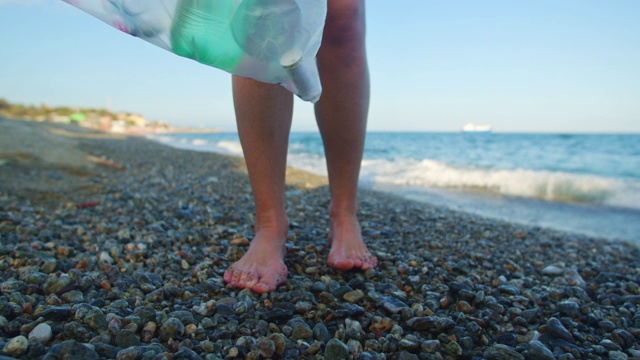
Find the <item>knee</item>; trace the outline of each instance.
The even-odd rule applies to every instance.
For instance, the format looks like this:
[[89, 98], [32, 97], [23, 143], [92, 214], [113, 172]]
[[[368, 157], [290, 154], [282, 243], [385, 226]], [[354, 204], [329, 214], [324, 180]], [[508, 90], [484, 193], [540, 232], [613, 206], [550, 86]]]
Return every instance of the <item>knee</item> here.
[[360, 0], [339, 0], [331, 1], [328, 1], [328, 9], [322, 43], [323, 47], [329, 47], [337, 50], [342, 49], [352, 49], [364, 46], [365, 34], [365, 18], [364, 1]]

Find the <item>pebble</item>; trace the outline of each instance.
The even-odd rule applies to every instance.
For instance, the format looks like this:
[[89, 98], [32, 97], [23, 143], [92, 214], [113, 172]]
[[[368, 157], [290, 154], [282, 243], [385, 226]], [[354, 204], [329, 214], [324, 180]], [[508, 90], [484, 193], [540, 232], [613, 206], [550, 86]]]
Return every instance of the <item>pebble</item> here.
[[564, 267], [562, 267], [554, 265], [549, 265], [542, 269], [541, 272], [546, 275], [557, 276], [564, 274]]
[[292, 330], [291, 335], [294, 339], [308, 339], [312, 337], [313, 336], [313, 332], [311, 328], [305, 323], [301, 323], [300, 322], [296, 323]]
[[5, 353], [11, 356], [16, 356], [14, 357], [20, 356], [26, 352], [29, 345], [28, 339], [24, 336], [20, 335], [9, 340], [4, 346], [2, 350]]
[[523, 360], [526, 358], [511, 347], [501, 344], [496, 344], [486, 349], [483, 354], [483, 358], [487, 360], [503, 360], [507, 359], [512, 360]]
[[[274, 341], [270, 339], [266, 338], [259, 339], [256, 343], [254, 347], [259, 353], [263, 358], [272, 358], [273, 356], [276, 352], [276, 345]], [[280, 353], [282, 353], [284, 349], [280, 349]]]
[[351, 291], [350, 291], [346, 293], [343, 295], [343, 299], [351, 303], [358, 303], [363, 300], [365, 295], [363, 291], [359, 289]]
[[449, 318], [444, 317], [432, 316], [426, 317], [419, 317], [413, 318], [407, 321], [407, 325], [415, 330], [424, 331], [428, 331], [434, 333], [440, 333], [449, 330], [455, 326], [455, 321]]
[[124, 330], [119, 331], [115, 339], [115, 345], [121, 348], [126, 348], [134, 346], [139, 346], [141, 342], [140, 343], [140, 338], [136, 334], [136, 333], [132, 331], [127, 329], [122, 329]]
[[549, 334], [557, 338], [570, 342], [574, 341], [573, 337], [569, 331], [565, 327], [557, 318], [552, 317], [548, 320], [547, 324], [547, 328], [549, 332]]
[[455, 358], [457, 358], [461, 356], [463, 351], [461, 347], [456, 341], [452, 341], [447, 344], [446, 349], [446, 353], [450, 355]]
[[399, 300], [394, 297], [384, 295], [386, 296], [380, 296], [377, 301], [380, 306], [384, 309], [393, 314], [399, 313], [403, 309], [408, 307], [406, 304]]
[[50, 325], [46, 323], [40, 323], [29, 333], [28, 338], [29, 342], [36, 342], [41, 344], [45, 344], [51, 339], [52, 335], [52, 329]]
[[275, 354], [280, 355], [278, 356], [283, 355], [286, 349], [287, 341], [286, 337], [283, 334], [279, 333], [273, 333], [267, 338], [273, 342]]
[[572, 318], [577, 318], [581, 316], [581, 312], [580, 305], [573, 301], [563, 301], [557, 304], [559, 310], [561, 314], [568, 316]]
[[41, 312], [37, 314], [46, 320], [55, 321], [64, 321], [70, 319], [72, 314], [71, 309], [68, 307], [51, 306], [46, 308]]
[[411, 352], [406, 351], [402, 350], [404, 351], [401, 351], [398, 357], [398, 360], [419, 360], [419, 357], [415, 354], [409, 353]]
[[347, 359], [349, 356], [349, 349], [346, 344], [337, 339], [333, 338], [334, 339], [329, 340], [325, 348], [324, 355], [326, 359], [334, 359], [338, 360]]
[[169, 318], [166, 322], [161, 325], [159, 332], [160, 338], [163, 340], [175, 339], [183, 335], [185, 328], [182, 322], [175, 318]]
[[70, 286], [73, 281], [69, 275], [65, 274], [61, 274], [59, 275], [54, 275], [49, 277], [45, 282], [43, 286], [43, 289], [46, 294], [56, 294], [62, 291]]
[[326, 326], [322, 323], [317, 323], [312, 330], [314, 338], [324, 343], [326, 343], [331, 339], [331, 335], [328, 330]]
[[526, 358], [533, 360], [556, 360], [551, 350], [548, 349], [545, 345], [538, 341], [532, 341], [527, 344]]
[[100, 359], [100, 357], [95, 350], [86, 345], [85, 345], [74, 340], [67, 340], [63, 342], [52, 346], [47, 353], [44, 360], [55, 359], [69, 359], [96, 360]]
[[433, 353], [440, 349], [440, 342], [437, 340], [425, 340], [421, 345], [421, 350], [426, 353]]

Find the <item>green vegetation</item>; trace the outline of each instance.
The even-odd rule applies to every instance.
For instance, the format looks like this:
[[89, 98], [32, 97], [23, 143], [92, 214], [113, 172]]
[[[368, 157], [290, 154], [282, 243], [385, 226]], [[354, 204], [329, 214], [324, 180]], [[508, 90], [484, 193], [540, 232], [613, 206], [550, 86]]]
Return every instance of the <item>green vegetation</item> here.
[[61, 116], [68, 117], [76, 113], [82, 113], [87, 114], [92, 113], [101, 116], [109, 115], [115, 118], [115, 114], [105, 109], [86, 108], [62, 106], [56, 107], [51, 107], [45, 104], [42, 104], [38, 106], [12, 103], [3, 98], [0, 98], [0, 115], [5, 117], [16, 118], [36, 119], [45, 120]]

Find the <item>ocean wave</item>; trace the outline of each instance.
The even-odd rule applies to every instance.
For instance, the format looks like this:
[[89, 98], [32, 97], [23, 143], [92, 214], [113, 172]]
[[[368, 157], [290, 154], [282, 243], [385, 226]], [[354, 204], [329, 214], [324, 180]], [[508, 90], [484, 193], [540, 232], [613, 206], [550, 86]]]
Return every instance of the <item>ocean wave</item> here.
[[242, 156], [243, 152], [241, 144], [239, 141], [220, 141], [216, 143], [217, 148], [224, 150], [222, 151], [216, 151], [218, 152], [222, 152], [231, 155]]
[[[458, 165], [431, 159], [398, 158], [399, 159], [366, 159], [362, 162], [361, 179], [362, 184], [385, 184], [428, 189], [449, 189], [485, 193], [500, 196], [511, 196], [569, 203], [591, 204], [636, 209], [640, 209], [640, 182], [635, 180], [574, 173], [566, 171], [522, 169], [504, 169]], [[242, 147], [237, 138], [213, 139], [198, 137], [180, 137], [159, 135], [152, 138], [171, 146], [201, 151], [209, 151], [242, 157]], [[325, 160], [321, 153], [312, 153], [307, 150], [305, 144], [294, 142], [288, 156], [288, 165], [323, 176], [327, 175]]]
[[562, 202], [594, 204], [629, 208], [640, 208], [640, 183], [628, 180], [613, 179], [589, 175], [572, 174], [564, 172], [542, 171], [519, 169], [512, 170], [477, 168], [463, 168], [451, 166], [445, 163], [433, 160], [398, 159], [393, 161], [385, 160], [364, 160], [362, 167], [362, 179], [368, 182], [428, 188], [445, 188], [481, 192]]

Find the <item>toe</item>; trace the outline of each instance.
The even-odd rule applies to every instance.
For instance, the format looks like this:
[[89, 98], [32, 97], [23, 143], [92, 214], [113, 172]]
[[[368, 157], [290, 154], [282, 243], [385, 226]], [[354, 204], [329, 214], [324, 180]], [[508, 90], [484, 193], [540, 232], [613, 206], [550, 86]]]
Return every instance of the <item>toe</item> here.
[[274, 290], [275, 290], [275, 286], [271, 286], [271, 285], [265, 282], [258, 282], [250, 289], [259, 294], [270, 292]]
[[251, 277], [252, 277], [252, 273], [248, 271], [243, 271], [239, 279], [239, 283], [242, 288], [247, 287], [247, 284]]
[[225, 272], [223, 276], [223, 278], [226, 283], [230, 283], [233, 281], [233, 277], [235, 270], [233, 267], [229, 267]]
[[344, 258], [346, 259], [339, 259], [329, 262], [329, 265], [335, 269], [343, 271], [348, 271], [354, 268], [354, 261], [350, 259]]
[[231, 284], [232, 284], [235, 286], [241, 286], [241, 278], [244, 272], [240, 270], [236, 270], [233, 272]]
[[258, 276], [254, 275], [256, 274], [251, 273], [249, 276], [248, 275], [244, 284], [244, 287], [251, 289], [252, 289], [255, 287], [259, 280]]
[[377, 265], [377, 258], [374, 256], [370, 254], [364, 258], [364, 259], [362, 267], [363, 270], [367, 270], [375, 268]]

